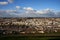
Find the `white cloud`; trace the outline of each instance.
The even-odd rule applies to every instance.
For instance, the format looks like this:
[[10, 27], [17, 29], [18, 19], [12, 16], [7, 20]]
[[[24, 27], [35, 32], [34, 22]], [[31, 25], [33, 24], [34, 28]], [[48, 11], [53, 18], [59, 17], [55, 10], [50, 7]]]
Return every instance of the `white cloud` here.
[[25, 7], [22, 9], [29, 10], [33, 10], [33, 8], [29, 7]]
[[42, 14], [51, 13], [49, 12], [54, 12], [54, 10], [49, 8], [42, 10], [39, 11], [38, 9], [37, 13]]
[[7, 5], [9, 3], [7, 2], [0, 2], [0, 5]]
[[40, 10], [41, 11], [38, 11], [35, 13], [44, 14], [44, 12]]
[[16, 12], [16, 10], [6, 10], [7, 13], [11, 13]]
[[[22, 17], [20, 16], [25, 17], [60, 17], [60, 12], [53, 12], [56, 10], [50, 9], [45, 9], [38, 11], [40, 10], [35, 10], [32, 8], [27, 8], [27, 7], [21, 10], [20, 7], [21, 6], [16, 6], [16, 9], [19, 9], [19, 11], [15, 10], [0, 10], [0, 15], [4, 16], [11, 15], [15, 17], [16, 16]], [[27, 10], [26, 11], [26, 9], [27, 9]], [[4, 15], [4, 13], [5, 13], [5, 14]]]
[[16, 9], [20, 9], [20, 6], [16, 6]]
[[3, 12], [8, 13], [15, 13], [17, 11], [15, 10], [0, 10], [0, 13], [5, 13]]
[[0, 13], [15, 13], [17, 11], [15, 10], [0, 10]]
[[30, 11], [25, 11], [25, 13], [37, 13], [33, 10], [28, 10]]
[[8, 2], [6, 1], [0, 2], [0, 5], [7, 5], [9, 3], [13, 3], [13, 0], [8, 0]]
[[9, 3], [13, 3], [13, 0], [8, 0]]
[[30, 13], [36, 13], [36, 12], [33, 8], [29, 7], [25, 7], [22, 9], [26, 11], [24, 12], [29, 14]]
[[18, 16], [16, 12], [16, 10], [0, 10], [0, 17], [14, 17]]

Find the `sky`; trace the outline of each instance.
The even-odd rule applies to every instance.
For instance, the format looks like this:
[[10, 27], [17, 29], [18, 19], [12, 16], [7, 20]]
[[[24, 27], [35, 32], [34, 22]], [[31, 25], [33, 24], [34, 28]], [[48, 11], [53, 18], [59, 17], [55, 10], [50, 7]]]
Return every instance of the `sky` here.
[[[0, 9], [15, 9], [15, 6], [28, 7], [32, 7], [34, 9], [39, 10], [49, 8], [57, 10], [60, 10], [60, 6], [59, 3], [60, 5], [60, 0], [12, 0], [11, 2], [13, 3], [8, 3], [4, 5], [2, 4], [0, 5]], [[0, 2], [8, 2], [8, 0], [0, 0]]]
[[[2, 11], [6, 11], [6, 9], [8, 13], [8, 10], [10, 14], [12, 14], [14, 13], [11, 13], [11, 10], [15, 10], [13, 11], [18, 10], [23, 10], [24, 9], [25, 10], [32, 11], [37, 10], [38, 13], [43, 14], [44, 14], [44, 11], [46, 14], [47, 11], [50, 12], [53, 10], [58, 11], [60, 11], [60, 0], [0, 0], [0, 12], [1, 16], [2, 14], [1, 15]], [[13, 15], [17, 14], [15, 15], [19, 15], [20, 14], [16, 13]], [[27, 11], [25, 12], [29, 13]], [[36, 13], [36, 12], [35, 11], [35, 13]], [[59, 15], [59, 12], [58, 13]]]

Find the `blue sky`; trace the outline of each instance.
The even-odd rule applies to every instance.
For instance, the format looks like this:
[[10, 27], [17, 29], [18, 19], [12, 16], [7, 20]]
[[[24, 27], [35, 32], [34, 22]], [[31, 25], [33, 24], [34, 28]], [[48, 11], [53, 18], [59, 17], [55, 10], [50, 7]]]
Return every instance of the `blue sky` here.
[[[15, 6], [28, 7], [32, 7], [34, 9], [39, 10], [49, 8], [57, 10], [60, 10], [60, 6], [59, 3], [60, 5], [60, 0], [13, 0], [13, 2], [11, 3], [6, 4], [8, 5], [0, 5], [0, 9], [4, 10], [11, 9], [16, 9]], [[8, 0], [7, 0], [0, 0], [0, 2], [5, 2], [3, 1], [8, 2]]]
[[19, 17], [17, 16], [22, 17], [60, 17], [60, 0], [0, 0], [0, 17]]

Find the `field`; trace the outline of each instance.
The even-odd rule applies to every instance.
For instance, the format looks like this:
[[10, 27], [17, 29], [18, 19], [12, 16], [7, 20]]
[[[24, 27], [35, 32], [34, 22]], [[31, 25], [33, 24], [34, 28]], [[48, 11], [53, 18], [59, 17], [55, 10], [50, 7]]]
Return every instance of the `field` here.
[[0, 40], [60, 40], [60, 37], [47, 37], [35, 36], [8, 36], [6, 37], [0, 37]]
[[0, 38], [0, 40], [60, 40], [60, 34], [22, 34], [18, 35], [2, 35]]

